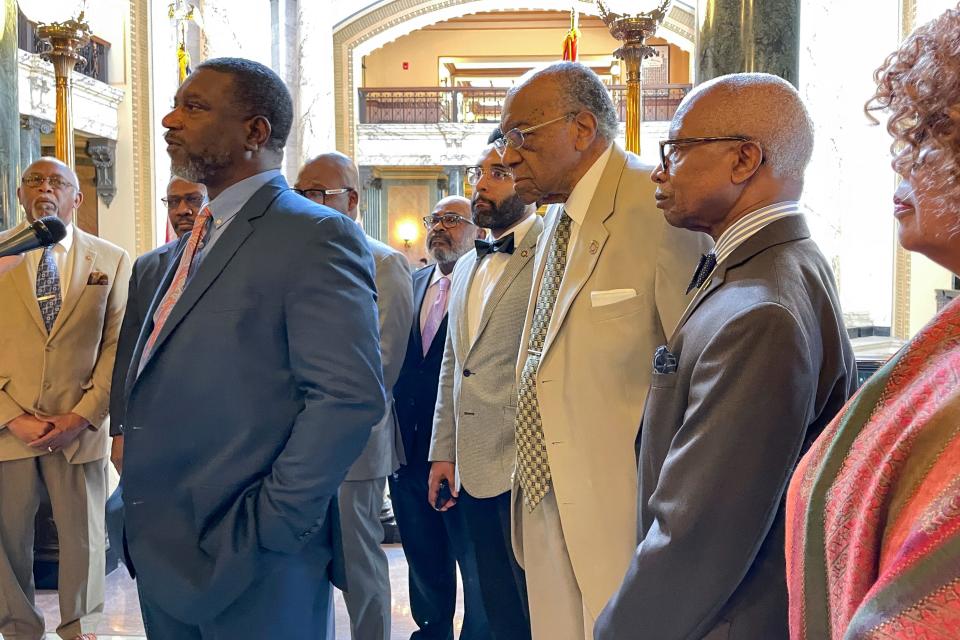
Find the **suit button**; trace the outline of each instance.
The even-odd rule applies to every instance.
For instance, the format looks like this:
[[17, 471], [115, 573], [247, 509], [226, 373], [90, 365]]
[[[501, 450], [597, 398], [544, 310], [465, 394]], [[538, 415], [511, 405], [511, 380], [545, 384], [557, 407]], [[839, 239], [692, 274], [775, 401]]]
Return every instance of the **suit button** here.
[[471, 370], [467, 369], [466, 368], [463, 372], [464, 377], [468, 377], [472, 375], [472, 374]]

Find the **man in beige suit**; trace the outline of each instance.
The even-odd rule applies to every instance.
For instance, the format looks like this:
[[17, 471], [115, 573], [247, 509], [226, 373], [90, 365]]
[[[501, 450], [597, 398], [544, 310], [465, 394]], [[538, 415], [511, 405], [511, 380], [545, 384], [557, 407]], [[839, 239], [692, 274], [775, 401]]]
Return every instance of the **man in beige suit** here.
[[583, 65], [564, 61], [535, 72], [508, 93], [501, 121], [503, 162], [514, 174], [516, 191], [524, 201], [562, 203], [548, 212], [534, 267], [534, 283], [525, 323], [518, 366], [517, 468], [513, 492], [513, 535], [515, 551], [526, 571], [533, 640], [592, 639], [592, 624], [622, 579], [636, 545], [637, 469], [634, 449], [655, 348], [671, 334], [686, 305], [685, 290], [700, 253], [710, 245], [706, 236], [668, 226], [655, 207], [654, 190], [647, 177], [651, 169], [614, 143], [618, 123], [614, 105], [599, 78]]
[[75, 172], [56, 159], [42, 158], [26, 169], [17, 193], [29, 220], [55, 214], [68, 226], [65, 238], [55, 246], [30, 252], [21, 263], [0, 277], [0, 439], [0, 598], [0, 632], [6, 640], [38, 640], [44, 636], [44, 619], [34, 604], [33, 565], [34, 522], [43, 486], [49, 494], [59, 539], [60, 636], [65, 639], [93, 639], [104, 601], [104, 508], [107, 486], [108, 435], [106, 426], [111, 375], [130, 273], [130, 261], [123, 249], [83, 232], [71, 223], [82, 198]]

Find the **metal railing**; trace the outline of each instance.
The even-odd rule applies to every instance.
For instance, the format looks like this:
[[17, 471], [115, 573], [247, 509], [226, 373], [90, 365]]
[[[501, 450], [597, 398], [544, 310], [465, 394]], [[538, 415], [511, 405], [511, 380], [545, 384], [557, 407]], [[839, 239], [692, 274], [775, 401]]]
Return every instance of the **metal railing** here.
[[[106, 41], [96, 36], [91, 36], [90, 41], [78, 50], [86, 62], [77, 66], [75, 71], [105, 83], [109, 82], [108, 58], [111, 45]], [[39, 39], [36, 35], [37, 24], [27, 19], [23, 12], [18, 12], [18, 48], [31, 53], [44, 53], [48, 47], [45, 42]]]
[[[359, 109], [360, 123], [369, 124], [499, 123], [507, 88], [396, 87], [392, 88], [359, 88]], [[642, 90], [643, 109], [641, 118], [645, 121], [667, 121], [671, 119], [683, 97], [690, 91], [692, 85], [676, 84], [644, 86]], [[614, 85], [609, 87], [620, 121], [625, 121], [627, 87], [623, 85]]]

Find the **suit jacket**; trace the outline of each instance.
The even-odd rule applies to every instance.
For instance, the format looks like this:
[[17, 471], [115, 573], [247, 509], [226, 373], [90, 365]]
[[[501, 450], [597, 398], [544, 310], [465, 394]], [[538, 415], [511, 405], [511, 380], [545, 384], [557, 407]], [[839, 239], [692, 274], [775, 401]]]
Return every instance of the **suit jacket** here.
[[394, 406], [393, 388], [399, 376], [404, 359], [414, 313], [412, 281], [409, 265], [404, 255], [378, 240], [367, 237], [367, 241], [375, 262], [380, 339], [380, 347], [387, 407], [385, 415], [373, 428], [370, 438], [363, 452], [348, 472], [346, 479], [352, 481], [382, 478], [394, 472], [400, 465], [399, 433]]
[[413, 272], [414, 315], [407, 349], [399, 378], [394, 388], [394, 393], [403, 449], [402, 464], [427, 463], [431, 438], [433, 419], [438, 393], [438, 383], [448, 325], [449, 314], [445, 315], [425, 357], [423, 351], [419, 317], [427, 290], [437, 265], [429, 265]]
[[[0, 277], [0, 387], [0, 425], [22, 414], [55, 415], [73, 412], [87, 419], [92, 425], [62, 451], [70, 463], [81, 464], [105, 458], [108, 451], [108, 429], [103, 428], [107, 418], [112, 372], [130, 272], [130, 261], [125, 251], [109, 242], [86, 233], [74, 226], [74, 243], [67, 257], [72, 263], [71, 281], [63, 287], [61, 310], [49, 334], [45, 328], [25, 261]], [[38, 456], [46, 453], [31, 448], [0, 426], [0, 462]]]
[[141, 256], [134, 262], [129, 282], [126, 307], [121, 326], [116, 351], [116, 357], [112, 377], [110, 400], [110, 436], [123, 435], [123, 425], [125, 414], [124, 406], [126, 377], [141, 328], [163, 277], [176, 254], [177, 241], [173, 241]]
[[[349, 219], [290, 190], [282, 177], [274, 178], [251, 197], [206, 254], [165, 323], [138, 377], [137, 368], [161, 295], [155, 296], [132, 358], [126, 388], [124, 491], [127, 546], [143, 596], [184, 622], [197, 623], [214, 618], [267, 572], [289, 571], [291, 580], [328, 580], [339, 554], [336, 491], [385, 409], [375, 301], [374, 263], [360, 228]], [[166, 292], [176, 270], [169, 269], [159, 289]]]
[[[552, 478], [565, 540], [577, 581], [591, 615], [595, 617], [621, 582], [636, 545], [636, 461], [633, 450], [650, 376], [649, 357], [676, 325], [686, 305], [684, 292], [701, 253], [711, 245], [707, 236], [670, 227], [655, 207], [654, 186], [649, 178], [650, 168], [641, 164], [639, 158], [614, 146], [574, 245], [568, 246], [568, 263], [557, 297], [535, 381]], [[548, 215], [534, 265], [534, 283], [541, 283], [546, 260], [562, 207], [554, 205]], [[518, 379], [524, 363], [539, 288], [534, 286], [526, 316], [516, 374]], [[594, 304], [594, 292], [629, 289], [637, 294], [608, 305]], [[513, 547], [519, 560], [523, 555], [516, 534]], [[514, 490], [514, 512], [523, 509]]]
[[458, 485], [462, 483], [470, 494], [479, 498], [493, 497], [510, 490], [516, 458], [515, 419], [517, 408], [517, 391], [514, 370], [520, 345], [520, 330], [523, 324], [532, 286], [533, 258], [544, 222], [538, 217], [523, 238], [519, 239], [502, 275], [494, 287], [483, 309], [474, 343], [469, 342], [467, 305], [471, 286], [479, 263], [474, 249], [459, 260], [453, 272], [450, 297], [449, 323], [439, 383], [439, 393], [434, 419], [430, 460], [456, 461]]
[[666, 345], [677, 358], [676, 373], [654, 373], [641, 430], [639, 453], [639, 545], [622, 586], [596, 624], [596, 638], [621, 638], [639, 628], [657, 640], [698, 638], [741, 640], [788, 638], [783, 505], [784, 492], [800, 455], [856, 390], [856, 365], [844, 325], [830, 266], [812, 240], [802, 217], [789, 217], [771, 223], [732, 252], [693, 300], [682, 324]]

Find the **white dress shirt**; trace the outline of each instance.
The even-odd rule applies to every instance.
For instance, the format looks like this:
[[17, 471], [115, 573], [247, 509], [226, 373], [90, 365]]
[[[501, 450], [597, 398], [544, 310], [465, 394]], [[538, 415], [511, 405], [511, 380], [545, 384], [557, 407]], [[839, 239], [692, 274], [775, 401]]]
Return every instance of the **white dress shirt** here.
[[[432, 278], [425, 294], [423, 302], [420, 311], [419, 324], [422, 337], [423, 332], [429, 312], [433, 305], [439, 294], [439, 288], [437, 284], [441, 278], [446, 278], [449, 280], [452, 274], [444, 275], [441, 271], [438, 264], [434, 269]], [[448, 289], [447, 304], [447, 308], [449, 305], [449, 291]]]
[[[70, 252], [73, 246], [74, 234], [74, 224], [65, 224], [66, 235], [53, 248], [53, 254], [57, 268], [60, 282], [61, 302], [65, 299], [72, 273], [73, 261]], [[29, 276], [32, 290], [36, 291], [36, 282], [39, 265], [44, 250], [40, 248], [27, 253], [25, 261]]]
[[563, 206], [572, 221], [567, 253], [567, 265], [572, 257], [580, 229], [584, 221], [604, 171], [612, 153], [613, 144], [611, 143], [577, 183]]
[[[490, 296], [504, 272], [512, 255], [500, 252], [486, 255], [477, 267], [469, 287], [467, 303], [467, 317], [468, 343], [472, 346], [476, 338], [481, 318]], [[537, 213], [532, 213], [503, 232], [499, 237], [504, 237], [513, 232], [515, 247], [521, 242], [535, 222]], [[492, 234], [488, 233], [488, 240], [493, 240]]]

